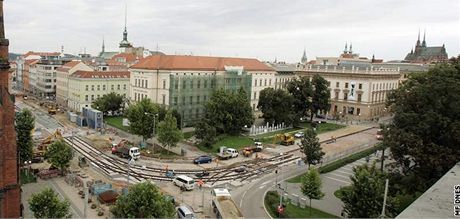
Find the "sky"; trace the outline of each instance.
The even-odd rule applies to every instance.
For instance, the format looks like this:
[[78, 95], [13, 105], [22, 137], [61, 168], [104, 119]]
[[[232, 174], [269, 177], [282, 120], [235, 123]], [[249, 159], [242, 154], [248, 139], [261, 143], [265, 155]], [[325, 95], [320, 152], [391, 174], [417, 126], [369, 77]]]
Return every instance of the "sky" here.
[[415, 45], [419, 28], [423, 39], [423, 33], [425, 29], [427, 46], [439, 46], [445, 44], [449, 57], [460, 55], [460, 1], [456, 0], [371, 0], [355, 0], [351, 1], [331, 0], [156, 0], [4, 0], [4, 13], [6, 37], [10, 40], [10, 52], [23, 53], [30, 51], [60, 51], [62, 45], [66, 53], [77, 54], [84, 51], [96, 55], [100, 52], [103, 38], [105, 39], [106, 51], [118, 51], [118, 45], [122, 38], [124, 25], [125, 3], [127, 7], [127, 16], [128, 40], [135, 46], [143, 46], [152, 50], [158, 49], [167, 54], [243, 57], [256, 58], [263, 61], [274, 61], [299, 62], [305, 47], [309, 61], [319, 56], [338, 56], [343, 50], [346, 42], [353, 44], [353, 51], [363, 56], [381, 58], [385, 60], [401, 60]]

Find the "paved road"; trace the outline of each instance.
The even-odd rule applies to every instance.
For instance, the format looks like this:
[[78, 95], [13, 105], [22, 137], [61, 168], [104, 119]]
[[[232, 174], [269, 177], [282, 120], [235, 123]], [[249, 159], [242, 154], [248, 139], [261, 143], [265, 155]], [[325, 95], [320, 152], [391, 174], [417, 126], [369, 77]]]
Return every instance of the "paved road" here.
[[63, 126], [57, 122], [54, 118], [47, 114], [37, 109], [25, 104], [20, 101], [16, 101], [15, 105], [19, 110], [24, 109], [29, 109], [35, 115], [35, 119], [36, 123], [45, 128], [48, 132], [52, 133], [53, 132], [58, 128], [63, 128]]
[[[276, 179], [274, 173], [269, 174], [256, 181], [242, 187], [238, 188], [234, 195], [237, 202], [240, 205], [244, 216], [250, 218], [265, 218], [269, 217], [263, 207], [264, 194], [270, 189], [274, 189], [275, 181], [281, 181], [304, 173], [308, 170], [306, 166], [300, 166], [291, 164], [281, 168], [278, 175], [279, 179]], [[330, 173], [322, 175], [323, 183], [323, 191], [327, 194], [322, 203], [317, 203], [313, 202], [312, 205], [315, 207], [335, 215], [340, 215], [342, 205], [341, 201], [332, 194], [345, 183], [349, 184], [349, 180], [345, 179], [350, 176], [341, 175], [338, 173], [345, 174], [350, 174], [350, 166], [359, 164], [363, 161], [361, 160], [355, 162]], [[374, 133], [375, 129], [358, 133], [339, 139], [334, 144], [338, 147], [342, 147], [341, 143], [354, 143], [356, 148], [370, 147], [376, 143]], [[299, 194], [298, 185], [283, 182], [281, 185], [288, 193]], [[326, 154], [329, 156], [333, 156], [335, 160], [340, 156], [345, 156], [345, 154]], [[351, 154], [353, 150], [346, 151]], [[294, 198], [292, 195], [290, 198]]]

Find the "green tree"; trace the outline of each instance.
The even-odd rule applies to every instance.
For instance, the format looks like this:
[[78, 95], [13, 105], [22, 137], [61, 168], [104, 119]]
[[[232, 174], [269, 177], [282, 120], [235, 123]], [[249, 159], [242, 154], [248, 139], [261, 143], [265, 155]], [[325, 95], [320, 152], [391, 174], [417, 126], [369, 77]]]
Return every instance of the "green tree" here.
[[169, 109], [164, 106], [160, 106], [157, 119], [159, 120], [157, 121], [162, 121], [164, 120], [166, 115], [169, 112], [167, 111], [171, 111], [172, 115], [176, 118], [178, 128], [182, 128], [182, 119], [180, 113], [175, 109]]
[[113, 92], [106, 94], [101, 97], [96, 99], [92, 104], [92, 108], [97, 109], [102, 112], [106, 114], [109, 110], [113, 112], [118, 111], [123, 108], [124, 104], [124, 97], [121, 95], [114, 92]]
[[[353, 168], [354, 175], [350, 177], [352, 183], [350, 187], [342, 192], [341, 200], [344, 202], [344, 211], [349, 218], [375, 218], [380, 216], [382, 208], [384, 196], [386, 175], [377, 169], [375, 165], [369, 166], [365, 165], [359, 166]], [[386, 216], [392, 217], [396, 214], [395, 210], [396, 206], [396, 199], [388, 195], [386, 203]]]
[[404, 175], [413, 177], [415, 183], [407, 186], [414, 188], [418, 187], [422, 189], [428, 188], [457, 163], [460, 156], [460, 65], [458, 61], [453, 60], [448, 64], [440, 64], [423, 73], [412, 73], [407, 81], [389, 95], [388, 106], [394, 113], [393, 123], [389, 125], [389, 129], [385, 132], [384, 145], [390, 148], [392, 157]]
[[39, 193], [33, 194], [31, 198], [28, 201], [30, 210], [33, 212], [35, 218], [71, 218], [72, 214], [69, 211], [70, 202], [66, 200], [63, 201], [59, 200], [58, 196], [51, 188], [46, 188]]
[[158, 122], [158, 117], [154, 117], [158, 114], [160, 106], [157, 104], [152, 103], [149, 98], [146, 98], [134, 104], [132, 104], [127, 108], [125, 112], [125, 116], [127, 117], [130, 122], [130, 129], [132, 133], [142, 136], [143, 140], [153, 137], [154, 126], [154, 122]]
[[207, 121], [209, 125], [215, 128], [217, 133], [239, 134], [239, 133], [244, 126], [250, 126], [254, 123], [254, 118], [252, 114], [252, 107], [251, 109], [249, 98], [246, 92], [242, 87], [236, 92], [226, 91], [222, 89], [214, 91], [209, 101], [205, 105], [205, 121]]
[[284, 123], [287, 125], [293, 124], [296, 118], [296, 114], [293, 107], [294, 103], [294, 99], [293, 96], [284, 90], [280, 89], [266, 88], [260, 92], [259, 100], [257, 108], [262, 111], [264, 119], [267, 122], [278, 124]]
[[310, 112], [310, 118], [311, 122], [313, 119], [313, 115], [317, 115], [318, 112], [323, 113], [329, 110], [331, 106], [330, 101], [330, 91], [328, 87], [328, 81], [321, 76], [317, 74], [313, 76], [312, 81], [311, 80], [313, 90], [312, 95], [312, 102]]
[[171, 218], [174, 216], [175, 212], [174, 206], [171, 202], [166, 200], [164, 196], [160, 193], [157, 187], [148, 181], [131, 186], [128, 193], [118, 198], [115, 204], [111, 209], [111, 211], [115, 218]]
[[165, 117], [164, 121], [161, 121], [158, 126], [158, 141], [169, 148], [168, 149], [169, 151], [171, 147], [175, 147], [179, 141], [183, 139], [183, 135], [181, 131], [182, 130], [178, 130], [177, 123], [175, 116], [174, 118], [171, 111], [168, 111], [168, 112]]
[[204, 147], [212, 147], [212, 144], [214, 144], [216, 140], [216, 134], [217, 136], [216, 130], [213, 126], [209, 125], [211, 123], [210, 122], [203, 120], [202, 120], [195, 125], [195, 135], [197, 138], [203, 140], [201, 141]]
[[301, 188], [302, 193], [309, 198], [310, 202], [310, 216], [311, 214], [311, 200], [313, 199], [318, 200], [325, 196], [321, 189], [322, 184], [321, 179], [318, 170], [312, 167], [313, 168], [310, 168], [308, 172], [302, 177]]
[[45, 156], [47, 159], [49, 163], [58, 168], [63, 172], [68, 168], [73, 157], [73, 153], [72, 148], [68, 145], [62, 140], [58, 140], [54, 142], [49, 146], [48, 147]]
[[[305, 76], [298, 78], [294, 78], [296, 79], [290, 81], [287, 85], [287, 89], [290, 94], [294, 97], [294, 109], [297, 114], [297, 117], [302, 117], [306, 116], [308, 112], [311, 108], [312, 103], [311, 98], [313, 94], [313, 90], [312, 85], [309, 78]], [[295, 120], [296, 124], [299, 121]]]
[[317, 137], [316, 132], [310, 129], [307, 129], [304, 133], [305, 135], [303, 139], [302, 138], [301, 143], [299, 146], [301, 150], [305, 155], [305, 162], [309, 164], [308, 165], [310, 168], [310, 164], [315, 164], [321, 161], [323, 157], [325, 154], [322, 150], [321, 143], [320, 145], [319, 140]]
[[32, 133], [31, 133], [34, 128], [35, 124], [35, 119], [31, 111], [27, 109], [24, 109], [17, 114], [15, 120], [15, 127], [17, 134], [17, 144], [19, 152], [19, 158], [21, 162], [31, 160], [33, 155], [33, 146]]

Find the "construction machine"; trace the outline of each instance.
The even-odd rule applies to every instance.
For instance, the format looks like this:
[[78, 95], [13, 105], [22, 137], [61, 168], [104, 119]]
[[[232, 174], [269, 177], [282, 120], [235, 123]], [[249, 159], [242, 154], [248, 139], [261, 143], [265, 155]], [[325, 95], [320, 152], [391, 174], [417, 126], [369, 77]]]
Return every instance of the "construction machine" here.
[[295, 140], [293, 136], [289, 134], [285, 133], [286, 134], [279, 134], [275, 135], [274, 140], [273, 138], [273, 143], [275, 143], [279, 141], [281, 142], [281, 145], [290, 146], [288, 145], [293, 145], [295, 142]]
[[48, 145], [55, 141], [55, 140], [62, 139], [62, 135], [59, 129], [58, 129], [53, 133], [49, 135], [49, 136], [42, 140], [42, 141], [38, 147], [38, 150], [41, 151], [46, 151]]

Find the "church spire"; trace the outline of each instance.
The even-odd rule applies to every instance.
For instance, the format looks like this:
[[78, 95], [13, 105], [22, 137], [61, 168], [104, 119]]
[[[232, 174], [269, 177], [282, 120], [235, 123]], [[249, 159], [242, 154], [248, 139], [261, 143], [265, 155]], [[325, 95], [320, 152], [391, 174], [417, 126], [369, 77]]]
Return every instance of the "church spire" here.
[[344, 52], [343, 50], [344, 54], [347, 54], [348, 50], [348, 46], [346, 41]]
[[352, 51], [352, 43], [350, 43], [350, 45], [349, 54], [353, 54]]
[[105, 51], [105, 39], [103, 36], [102, 49], [101, 53], [104, 53]]
[[418, 34], [418, 39], [416, 44], [416, 48], [420, 46], [420, 28]]
[[301, 59], [301, 63], [305, 64], [307, 61], [306, 49], [304, 46], [304, 49], [303, 54]]
[[128, 40], [127, 23], [127, 4], [125, 1], [125, 19], [123, 35], [123, 39], [120, 43], [119, 46], [122, 52], [125, 52], [126, 50], [126, 48], [131, 47], [131, 45]]
[[425, 38], [426, 34], [426, 30], [424, 30], [423, 40], [422, 43], [422, 47], [426, 47], [426, 43]]

